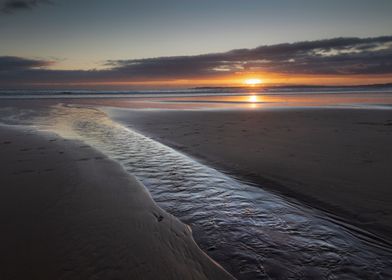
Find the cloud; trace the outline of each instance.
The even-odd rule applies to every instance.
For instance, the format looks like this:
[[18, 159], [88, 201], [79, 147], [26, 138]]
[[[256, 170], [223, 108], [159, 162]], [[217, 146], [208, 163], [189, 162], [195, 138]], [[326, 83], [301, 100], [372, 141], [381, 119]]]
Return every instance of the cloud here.
[[132, 76], [150, 76], [177, 77], [223, 75], [245, 72], [268, 72], [290, 74], [337, 74], [341, 75], [356, 74], [379, 74], [392, 73], [392, 36], [369, 38], [362, 39], [358, 38], [337, 38], [333, 39], [262, 46], [252, 49], [240, 49], [222, 53], [210, 54], [195, 56], [189, 56], [167, 57], [131, 60], [108, 61], [108, 65], [112, 66], [114, 70], [126, 73]]
[[3, 72], [11, 72], [21, 70], [32, 70], [36, 68], [46, 67], [53, 64], [53, 62], [51, 61], [39, 60], [29, 59], [12, 56], [3, 56], [1, 57], [0, 58], [0, 73]]
[[237, 74], [260, 73], [274, 73], [290, 75], [336, 75], [343, 76], [361, 74], [371, 75], [376, 74], [392, 74], [392, 35], [372, 38], [339, 38], [262, 46], [251, 49], [239, 49], [226, 52], [191, 56], [181, 56], [120, 60], [110, 60], [106, 62], [107, 69], [86, 71], [78, 70], [51, 70], [44, 68], [54, 63], [50, 61], [34, 60], [15, 57], [0, 57], [0, 84], [24, 82], [37, 83], [41, 82], [48, 83], [75, 83], [101, 81], [141, 81], [204, 78], [215, 78]]
[[0, 10], [4, 13], [12, 13], [16, 11], [23, 10], [30, 10], [42, 4], [50, 4], [53, 2], [49, 0], [2, 0], [4, 1], [0, 1]]

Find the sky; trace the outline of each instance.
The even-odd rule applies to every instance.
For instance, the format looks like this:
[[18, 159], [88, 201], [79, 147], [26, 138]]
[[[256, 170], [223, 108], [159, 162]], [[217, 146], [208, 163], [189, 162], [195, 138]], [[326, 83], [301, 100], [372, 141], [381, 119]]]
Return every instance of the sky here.
[[192, 0], [110, 0], [0, 0], [0, 88], [24, 86], [65, 87], [124, 86], [160, 86], [235, 85], [248, 78], [259, 78], [268, 84], [352, 84], [392, 82], [392, 16], [392, 0], [331, 0], [327, 1], [307, 0]]

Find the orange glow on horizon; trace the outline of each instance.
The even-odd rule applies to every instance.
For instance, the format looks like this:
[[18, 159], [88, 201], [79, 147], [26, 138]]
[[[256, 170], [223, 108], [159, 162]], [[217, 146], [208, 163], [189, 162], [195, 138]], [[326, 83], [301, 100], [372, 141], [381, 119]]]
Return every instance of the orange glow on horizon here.
[[262, 84], [264, 82], [260, 79], [256, 78], [248, 78], [250, 79], [246, 79], [244, 82], [244, 84], [248, 85], [249, 86], [254, 86]]
[[118, 80], [87, 80], [56, 82], [37, 82], [25, 83], [32, 86], [52, 88], [59, 87], [73, 87], [78, 88], [82, 87], [89, 88], [128, 88], [132, 87], [141, 88], [180, 88], [203, 87], [234, 87], [243, 86], [254, 87], [258, 86], [291, 85], [360, 85], [367, 84], [388, 83], [392, 82], [392, 74], [368, 75], [293, 75], [274, 73], [261, 72], [259, 73], [253, 73], [256, 77], [261, 75], [264, 79], [253, 78], [247, 73], [239, 73], [225, 76], [213, 77], [194, 77], [186, 79], [181, 79], [133, 80], [120, 79]]

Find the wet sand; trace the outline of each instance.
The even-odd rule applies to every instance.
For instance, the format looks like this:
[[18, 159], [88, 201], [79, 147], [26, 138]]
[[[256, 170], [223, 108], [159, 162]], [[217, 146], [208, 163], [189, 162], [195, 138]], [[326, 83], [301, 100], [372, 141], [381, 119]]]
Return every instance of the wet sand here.
[[18, 130], [4, 126], [0, 126], [0, 161], [1, 171], [0, 184], [1, 188], [0, 203], [1, 240], [0, 251], [0, 279], [231, 279], [231, 276], [199, 249], [192, 239], [190, 228], [159, 208], [153, 201], [143, 185], [123, 170], [121, 166], [79, 141], [69, 141], [52, 134], [34, 133], [31, 128]]
[[250, 180], [269, 189], [291, 197], [316, 208], [321, 209], [354, 225], [371, 232], [388, 241], [392, 242], [392, 174], [390, 170], [392, 163], [392, 110], [305, 108], [301, 109], [238, 110], [205, 110], [191, 111], [169, 110], [151, 111], [135, 110], [131, 111], [119, 109], [109, 110], [113, 118], [157, 140], [182, 151], [223, 170], [229, 171], [241, 178]]

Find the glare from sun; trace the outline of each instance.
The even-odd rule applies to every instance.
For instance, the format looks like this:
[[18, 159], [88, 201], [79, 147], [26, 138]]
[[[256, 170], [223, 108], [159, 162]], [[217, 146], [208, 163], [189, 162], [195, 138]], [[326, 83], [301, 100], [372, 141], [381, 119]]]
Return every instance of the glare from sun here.
[[248, 99], [250, 103], [251, 101], [253, 103], [258, 101], [257, 96], [253, 95], [248, 97], [250, 98]]
[[259, 85], [263, 82], [262, 81], [261, 79], [253, 78], [249, 78], [251, 79], [247, 79], [244, 81], [244, 85], [245, 84], [249, 86], [254, 86]]

